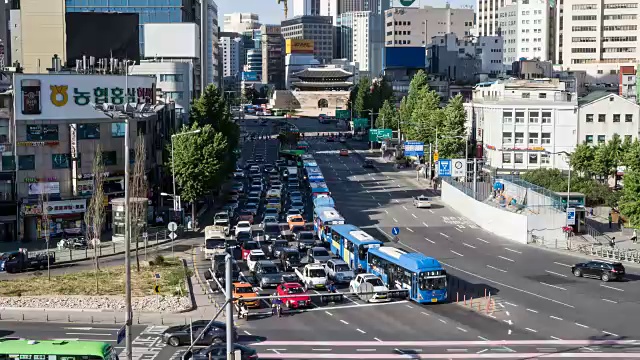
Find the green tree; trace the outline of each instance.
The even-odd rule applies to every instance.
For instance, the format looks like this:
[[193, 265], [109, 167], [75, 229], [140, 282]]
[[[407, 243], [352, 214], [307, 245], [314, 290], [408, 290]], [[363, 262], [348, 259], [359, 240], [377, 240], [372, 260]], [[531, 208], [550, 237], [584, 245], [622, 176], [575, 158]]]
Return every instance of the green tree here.
[[357, 88], [357, 92], [354, 105], [355, 114], [359, 117], [368, 117], [368, 112], [367, 110], [371, 108], [370, 99], [370, 91], [371, 83], [369, 78], [364, 77], [360, 79]]
[[594, 166], [593, 164], [595, 160], [595, 148], [585, 143], [578, 145], [574, 151], [570, 156], [570, 162], [572, 169], [580, 174], [589, 178], [593, 177], [594, 171], [593, 173]]
[[437, 130], [444, 135], [438, 141], [438, 150], [441, 157], [446, 158], [453, 158], [465, 153], [465, 149], [467, 146], [467, 134], [465, 125], [466, 119], [466, 113], [463, 106], [463, 99], [460, 94], [455, 97], [450, 99], [444, 110], [444, 118], [442, 123], [442, 127]]
[[376, 120], [375, 124], [376, 128], [385, 128], [394, 130], [398, 130], [398, 121], [399, 119], [398, 112], [392, 100], [386, 99], [383, 104], [379, 111], [379, 114]]
[[[408, 98], [406, 106], [413, 108], [410, 119], [408, 124], [403, 125], [403, 129], [406, 134], [408, 140], [422, 141], [426, 144], [431, 143], [435, 144], [436, 129], [439, 128], [443, 120], [444, 114], [439, 107], [440, 99], [437, 93], [425, 86], [417, 90], [412, 100]], [[413, 106], [409, 105], [410, 101], [413, 101]], [[408, 97], [412, 97], [411, 92]]]
[[413, 112], [418, 102], [421, 95], [421, 91], [425, 89], [428, 90], [428, 86], [426, 73], [422, 70], [419, 70], [413, 77], [410, 83], [408, 94], [402, 101], [400, 110], [401, 120], [405, 121], [409, 121], [413, 116]]
[[640, 171], [640, 142], [636, 138], [628, 147], [624, 152], [623, 161], [622, 163], [629, 169], [634, 170]]
[[620, 209], [623, 216], [628, 219], [631, 227], [636, 228], [640, 228], [640, 170], [634, 169], [626, 169], [624, 177], [624, 185], [620, 202]]
[[175, 137], [173, 143], [174, 148], [173, 166], [172, 170], [179, 186], [181, 198], [192, 203], [192, 216], [195, 222], [195, 202], [222, 184], [228, 173], [226, 166], [229, 147], [225, 135], [215, 130], [212, 125], [208, 124], [202, 127], [195, 123], [191, 128], [185, 127], [183, 131], [192, 131], [200, 129], [199, 133]]

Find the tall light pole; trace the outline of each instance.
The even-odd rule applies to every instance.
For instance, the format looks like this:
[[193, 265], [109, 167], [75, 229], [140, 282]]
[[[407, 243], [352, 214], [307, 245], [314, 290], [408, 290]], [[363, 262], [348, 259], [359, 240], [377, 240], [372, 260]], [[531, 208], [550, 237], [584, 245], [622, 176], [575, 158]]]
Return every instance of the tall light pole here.
[[561, 154], [566, 156], [567, 158], [568, 170], [568, 182], [567, 186], [566, 207], [566, 217], [565, 226], [569, 228], [569, 221], [568, 214], [570, 195], [571, 173], [570, 159], [570, 155], [567, 151], [551, 152], [546, 151], [543, 153], [551, 155], [557, 155]]
[[[200, 131], [202, 130], [198, 129], [196, 130], [179, 133], [173, 134], [171, 136], [171, 161], [172, 175], [173, 193], [174, 207], [174, 211], [179, 208], [178, 207], [176, 203], [177, 200], [175, 171], [174, 162], [174, 147], [173, 142], [174, 138], [180, 136], [185, 135], [196, 134], [202, 132]], [[195, 221], [195, 219], [192, 220]]]

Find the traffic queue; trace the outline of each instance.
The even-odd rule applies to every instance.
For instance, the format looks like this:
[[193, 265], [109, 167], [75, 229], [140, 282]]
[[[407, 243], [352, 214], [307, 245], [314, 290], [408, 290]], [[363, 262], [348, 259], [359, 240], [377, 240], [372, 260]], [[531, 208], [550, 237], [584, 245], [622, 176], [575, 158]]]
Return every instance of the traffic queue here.
[[303, 309], [328, 303], [338, 303], [344, 300], [344, 296], [352, 296], [366, 302], [382, 302], [397, 298], [408, 298], [420, 303], [440, 303], [447, 299], [447, 275], [438, 261], [419, 253], [411, 253], [397, 247], [387, 246], [358, 227], [346, 223], [345, 219], [338, 211], [322, 172], [305, 142], [305, 149], [278, 151], [279, 159], [272, 163], [266, 161], [268, 145], [277, 146], [275, 141], [252, 141], [253, 155], [235, 170], [231, 195], [221, 212], [215, 215], [213, 227], [205, 229], [205, 254], [211, 261], [211, 268], [206, 275], [214, 287], [224, 287], [224, 258], [228, 252], [235, 260], [232, 281], [233, 294], [240, 316], [247, 316], [260, 307], [277, 308], [279, 315], [281, 306], [289, 310]]

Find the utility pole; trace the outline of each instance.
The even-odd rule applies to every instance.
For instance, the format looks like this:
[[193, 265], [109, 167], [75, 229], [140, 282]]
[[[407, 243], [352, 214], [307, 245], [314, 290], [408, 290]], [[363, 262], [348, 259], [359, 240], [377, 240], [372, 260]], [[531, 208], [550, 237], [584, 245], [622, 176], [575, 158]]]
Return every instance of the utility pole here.
[[227, 359], [234, 359], [233, 327], [233, 308], [232, 285], [232, 281], [233, 259], [230, 254], [226, 254], [225, 261], [226, 270], [225, 274], [226, 302], [226, 341]]
[[[124, 192], [125, 200], [125, 232], [124, 236], [125, 246], [125, 300], [126, 322], [125, 324], [126, 360], [132, 360], [132, 322], [131, 283], [131, 241], [130, 237], [131, 233], [130, 224], [130, 212], [129, 208], [130, 196], [129, 188], [130, 180], [130, 137], [129, 128], [130, 122], [129, 116], [127, 113], [125, 116], [125, 168]], [[125, 59], [125, 113], [129, 104], [128, 89], [128, 71], [129, 61]]]

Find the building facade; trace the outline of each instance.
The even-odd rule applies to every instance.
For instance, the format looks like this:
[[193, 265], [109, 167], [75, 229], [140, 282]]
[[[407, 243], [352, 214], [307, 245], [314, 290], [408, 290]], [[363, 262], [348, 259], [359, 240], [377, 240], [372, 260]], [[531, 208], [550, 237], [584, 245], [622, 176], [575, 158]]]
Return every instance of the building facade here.
[[575, 94], [566, 90], [565, 83], [555, 79], [542, 79], [538, 80], [517, 80], [499, 81], [477, 85], [473, 90], [472, 101], [464, 105], [467, 112], [467, 120], [472, 140], [482, 149], [486, 167], [492, 171], [500, 173], [513, 173], [547, 167], [568, 170], [567, 158], [559, 152], [573, 152], [578, 141], [578, 104]]
[[282, 34], [285, 39], [297, 39], [312, 40], [314, 43], [314, 55], [316, 59], [322, 62], [329, 62], [333, 57], [333, 36], [334, 32], [333, 21], [329, 16], [314, 16], [306, 15], [296, 17], [282, 21]]
[[474, 31], [476, 36], [493, 36], [498, 35], [500, 26], [499, 23], [499, 9], [510, 4], [510, 0], [490, 0], [486, 1], [480, 0], [476, 0], [475, 9], [475, 26]]
[[640, 80], [639, 76], [640, 64], [638, 67], [628, 66], [621, 67], [620, 72], [620, 76], [619, 95], [635, 103], [640, 104], [640, 85], [639, 87]]
[[428, 74], [436, 74], [442, 76], [452, 82], [469, 84], [476, 82], [481, 74], [483, 74], [493, 77], [503, 73], [502, 55], [503, 43], [501, 36], [483, 36], [470, 40], [464, 40], [456, 38], [454, 34], [448, 34], [443, 36], [434, 36], [430, 45], [427, 49], [427, 69]]
[[237, 77], [242, 70], [242, 62], [244, 51], [242, 37], [237, 33], [222, 32], [220, 35], [220, 44], [222, 59], [222, 77]]
[[360, 67], [360, 72], [362, 76], [373, 77], [379, 76], [382, 72], [383, 66], [383, 54], [384, 46], [382, 42], [382, 28], [379, 17], [375, 14], [369, 11], [362, 11], [358, 12], [350, 12], [342, 14], [338, 17], [338, 25], [340, 26], [341, 44], [341, 54], [350, 61], [357, 62]]
[[284, 89], [285, 81], [284, 56], [284, 38], [282, 37], [281, 26], [279, 25], [262, 25], [260, 30], [262, 39], [261, 41], [262, 65], [262, 82], [265, 84], [272, 84], [277, 89]]
[[602, 91], [597, 91], [589, 94], [578, 101], [579, 106], [578, 123], [578, 143], [585, 143], [589, 145], [594, 145], [603, 144], [612, 139], [615, 134], [619, 135], [622, 140], [633, 140], [638, 139], [638, 135], [640, 122], [640, 105], [613, 93]]
[[259, 15], [252, 13], [233, 13], [229, 14], [223, 14], [223, 31], [228, 32], [239, 33], [243, 33], [250, 30], [259, 29], [260, 25], [259, 20]]
[[448, 6], [442, 8], [438, 8], [427, 6], [423, 8], [393, 8], [385, 11], [384, 24], [384, 42], [386, 47], [405, 47], [425, 46], [430, 45], [432, 36], [440, 36], [451, 33], [455, 34], [460, 40], [470, 36], [473, 28], [474, 13], [473, 9], [460, 8], [458, 9], [453, 9]]
[[320, 15], [320, 0], [293, 0], [293, 17], [299, 16], [310, 15]]
[[299, 81], [298, 77], [293, 75], [302, 71], [311, 67], [317, 66], [320, 64], [318, 60], [316, 60], [313, 54], [297, 54], [287, 54], [285, 58], [285, 89], [290, 90], [293, 82]]
[[543, 61], [552, 60], [555, 49], [550, 46], [552, 36], [550, 33], [552, 23], [550, 15], [551, 11], [549, 5], [548, 0], [520, 0], [514, 2], [510, 5], [500, 8], [498, 12], [499, 22], [499, 32], [504, 40], [504, 62], [505, 66], [511, 66], [512, 63], [522, 58], [529, 59], [537, 59]]

